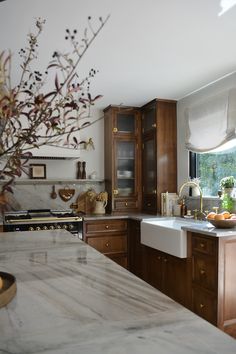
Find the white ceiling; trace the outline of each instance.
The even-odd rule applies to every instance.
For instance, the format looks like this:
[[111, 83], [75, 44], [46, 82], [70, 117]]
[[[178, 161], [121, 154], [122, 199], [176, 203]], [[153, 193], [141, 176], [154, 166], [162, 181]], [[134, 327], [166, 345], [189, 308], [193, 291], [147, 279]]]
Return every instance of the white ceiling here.
[[[33, 18], [39, 16], [45, 17], [47, 21], [47, 41], [50, 42], [50, 35], [53, 42], [50, 46], [51, 51], [56, 50], [60, 43], [55, 35], [66, 28], [77, 28], [79, 24], [84, 28], [86, 16], [91, 15], [94, 19], [102, 16], [111, 15], [110, 19], [90, 49], [80, 68], [84, 73], [91, 65], [100, 70], [92, 84], [92, 93], [104, 95], [97, 106], [103, 108], [110, 104], [120, 104], [140, 106], [156, 97], [172, 99], [179, 99], [200, 88], [236, 70], [236, 5], [218, 17], [221, 10], [220, 0], [52, 0], [7, 0], [0, 3], [0, 21], [1, 25], [0, 44], [1, 49], [7, 46], [14, 50], [19, 49], [26, 32], [33, 22]], [[224, 0], [223, 3], [228, 4], [229, 0]]]

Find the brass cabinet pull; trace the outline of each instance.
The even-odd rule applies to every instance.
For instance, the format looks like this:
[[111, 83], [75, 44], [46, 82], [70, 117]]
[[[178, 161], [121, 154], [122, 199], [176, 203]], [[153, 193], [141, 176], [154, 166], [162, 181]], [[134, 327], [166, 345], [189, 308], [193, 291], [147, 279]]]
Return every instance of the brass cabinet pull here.
[[126, 201], [125, 204], [126, 208], [128, 205], [128, 203]]
[[107, 229], [110, 227], [107, 225], [104, 227]]
[[152, 128], [156, 128], [156, 123], [154, 123], [153, 125], [152, 123]]
[[107, 247], [109, 247], [109, 243], [107, 241], [106, 246]]
[[200, 243], [200, 247], [203, 248], [205, 248], [205, 244], [204, 243]]
[[118, 132], [118, 128], [116, 127], [113, 128], [113, 133], [117, 133]]
[[157, 194], [157, 190], [153, 190], [153, 194]]
[[116, 189], [114, 189], [113, 192], [114, 195], [118, 195], [118, 190]]
[[206, 273], [204, 269], [200, 269], [200, 274], [203, 275]]
[[201, 303], [200, 306], [201, 309], [205, 307], [205, 305]]

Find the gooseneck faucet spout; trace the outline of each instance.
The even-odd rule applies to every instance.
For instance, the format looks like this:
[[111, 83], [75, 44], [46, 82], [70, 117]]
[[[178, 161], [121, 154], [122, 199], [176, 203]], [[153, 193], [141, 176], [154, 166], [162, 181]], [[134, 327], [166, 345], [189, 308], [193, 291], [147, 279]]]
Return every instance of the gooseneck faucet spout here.
[[201, 219], [205, 217], [205, 214], [203, 212], [203, 194], [201, 189], [199, 185], [195, 182], [191, 181], [186, 181], [188, 182], [183, 183], [180, 188], [179, 191], [179, 197], [181, 197], [182, 192], [185, 187], [195, 187], [199, 190], [200, 198], [200, 208], [199, 212], [200, 216]]

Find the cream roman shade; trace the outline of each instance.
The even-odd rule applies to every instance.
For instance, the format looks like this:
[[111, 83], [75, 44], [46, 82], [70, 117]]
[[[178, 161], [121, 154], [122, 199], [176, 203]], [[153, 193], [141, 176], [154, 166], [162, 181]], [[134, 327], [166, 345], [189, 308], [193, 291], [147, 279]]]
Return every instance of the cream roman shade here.
[[219, 147], [231, 140], [236, 139], [236, 88], [234, 88], [202, 101], [195, 105], [189, 107], [186, 111], [186, 148], [191, 151], [201, 153], [210, 151]]

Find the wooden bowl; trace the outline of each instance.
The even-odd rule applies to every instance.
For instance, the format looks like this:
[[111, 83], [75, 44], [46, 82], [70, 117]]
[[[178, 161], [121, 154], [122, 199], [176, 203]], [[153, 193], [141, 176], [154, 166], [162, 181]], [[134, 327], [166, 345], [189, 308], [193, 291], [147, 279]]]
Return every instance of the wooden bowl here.
[[236, 219], [229, 219], [221, 220], [207, 219], [207, 221], [217, 228], [222, 229], [220, 228], [225, 229], [232, 228], [236, 227]]
[[16, 280], [14, 276], [8, 273], [2, 272], [0, 272], [1, 281], [0, 296], [0, 308], [7, 305], [13, 298], [15, 296], [16, 292]]

